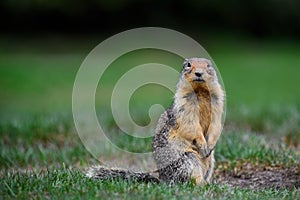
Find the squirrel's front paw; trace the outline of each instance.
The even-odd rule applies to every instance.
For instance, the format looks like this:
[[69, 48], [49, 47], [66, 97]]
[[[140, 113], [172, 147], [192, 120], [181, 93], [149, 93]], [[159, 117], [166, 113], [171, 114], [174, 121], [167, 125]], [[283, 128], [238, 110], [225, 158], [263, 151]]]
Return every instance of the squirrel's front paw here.
[[193, 144], [196, 147], [196, 151], [200, 154], [202, 158], [206, 158], [210, 156], [210, 155], [213, 150], [213, 148], [209, 148], [209, 147], [206, 143], [202, 144], [197, 143], [194, 139]]
[[206, 158], [210, 156], [213, 149], [207, 148], [199, 148], [199, 152], [202, 158]]

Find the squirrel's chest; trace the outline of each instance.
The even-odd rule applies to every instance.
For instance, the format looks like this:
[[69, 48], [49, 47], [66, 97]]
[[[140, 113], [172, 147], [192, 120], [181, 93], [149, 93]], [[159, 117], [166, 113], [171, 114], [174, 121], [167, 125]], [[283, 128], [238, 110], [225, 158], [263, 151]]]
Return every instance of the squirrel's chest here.
[[210, 99], [200, 99], [199, 106], [198, 105], [199, 109], [198, 111], [199, 113], [199, 123], [202, 128], [204, 135], [206, 135], [206, 133], [211, 123], [212, 117], [211, 108], [211, 104]]
[[182, 106], [181, 113], [178, 119], [180, 128], [182, 130], [196, 131], [200, 129], [202, 130], [205, 135], [211, 122], [212, 117], [211, 116], [211, 106], [210, 99], [205, 97], [199, 96], [196, 101], [188, 101]]

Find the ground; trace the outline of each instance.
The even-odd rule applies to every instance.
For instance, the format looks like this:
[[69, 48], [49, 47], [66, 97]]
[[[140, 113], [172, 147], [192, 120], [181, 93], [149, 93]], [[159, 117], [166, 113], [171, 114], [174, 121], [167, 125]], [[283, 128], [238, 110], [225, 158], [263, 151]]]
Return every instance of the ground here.
[[258, 190], [263, 188], [266, 189], [289, 189], [289, 190], [294, 188], [299, 189], [300, 187], [300, 178], [299, 180], [300, 174], [300, 170], [299, 166], [290, 167], [280, 166], [268, 166], [264, 165], [258, 166], [252, 165], [248, 163], [244, 163], [239, 168], [235, 167], [233, 171], [229, 171], [217, 169], [215, 173], [215, 180], [214, 180], [216, 184], [226, 185], [232, 187], [254, 189]]

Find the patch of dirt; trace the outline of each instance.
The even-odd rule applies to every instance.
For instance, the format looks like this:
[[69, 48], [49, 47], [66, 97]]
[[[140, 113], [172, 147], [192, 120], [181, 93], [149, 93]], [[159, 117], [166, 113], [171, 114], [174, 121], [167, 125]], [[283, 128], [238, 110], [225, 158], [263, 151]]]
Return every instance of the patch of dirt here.
[[232, 170], [226, 169], [223, 165], [219, 165], [215, 171], [214, 177], [214, 181], [219, 184], [227, 185], [230, 187], [246, 188], [253, 189], [273, 188], [274, 189], [291, 189], [295, 188], [300, 189], [300, 166], [285, 167], [283, 166], [273, 166], [253, 165], [247, 162], [239, 165]]

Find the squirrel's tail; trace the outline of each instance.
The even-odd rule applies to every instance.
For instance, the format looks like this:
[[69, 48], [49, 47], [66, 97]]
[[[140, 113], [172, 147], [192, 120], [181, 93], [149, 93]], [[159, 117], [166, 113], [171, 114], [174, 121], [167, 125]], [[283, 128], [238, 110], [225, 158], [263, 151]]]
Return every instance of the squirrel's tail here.
[[130, 180], [139, 182], [143, 182], [147, 183], [151, 182], [155, 183], [159, 183], [159, 179], [149, 173], [145, 172], [133, 172], [129, 170], [120, 169], [116, 168], [109, 168], [102, 166], [95, 166], [87, 169], [86, 174], [87, 177], [94, 178], [102, 180]]

